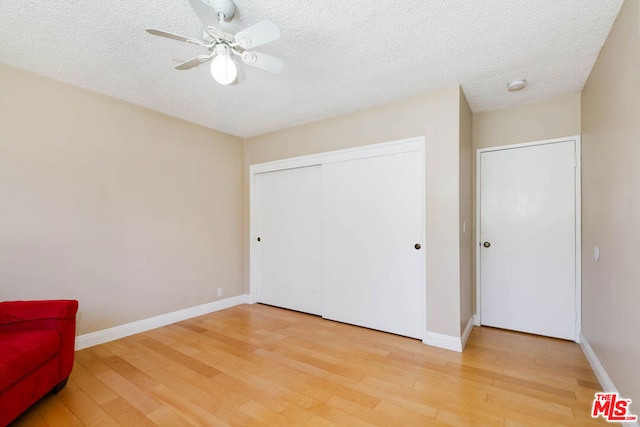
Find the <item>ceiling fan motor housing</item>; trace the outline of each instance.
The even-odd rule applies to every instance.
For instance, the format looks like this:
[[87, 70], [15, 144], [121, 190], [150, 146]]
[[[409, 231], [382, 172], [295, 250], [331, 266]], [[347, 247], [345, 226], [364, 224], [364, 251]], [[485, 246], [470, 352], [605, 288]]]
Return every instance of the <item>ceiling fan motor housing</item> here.
[[205, 4], [211, 7], [215, 12], [218, 16], [222, 15], [226, 21], [230, 20], [235, 14], [236, 9], [234, 4], [232, 0], [200, 0]]

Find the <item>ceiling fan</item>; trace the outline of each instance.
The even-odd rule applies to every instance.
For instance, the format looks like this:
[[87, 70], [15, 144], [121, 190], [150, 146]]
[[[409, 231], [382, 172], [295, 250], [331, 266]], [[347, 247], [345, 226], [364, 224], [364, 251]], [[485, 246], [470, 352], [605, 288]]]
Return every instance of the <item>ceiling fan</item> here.
[[239, 75], [239, 68], [235, 58], [239, 58], [245, 64], [273, 73], [277, 73], [283, 70], [284, 66], [282, 59], [269, 55], [251, 50], [256, 47], [276, 40], [280, 38], [280, 31], [277, 25], [267, 19], [242, 30], [230, 21], [235, 14], [236, 8], [232, 0], [188, 0], [204, 27], [202, 31], [203, 35], [201, 40], [187, 37], [151, 28], [145, 29], [148, 33], [154, 35], [194, 44], [205, 48], [207, 52], [175, 66], [177, 70], [187, 70], [206, 62], [211, 61], [211, 74], [218, 83], [225, 85], [237, 82]]

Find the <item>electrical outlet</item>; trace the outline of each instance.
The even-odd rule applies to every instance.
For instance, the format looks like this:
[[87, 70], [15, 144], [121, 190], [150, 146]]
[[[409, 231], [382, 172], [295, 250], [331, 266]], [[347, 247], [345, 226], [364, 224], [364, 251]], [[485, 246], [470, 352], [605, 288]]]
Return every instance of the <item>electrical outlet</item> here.
[[218, 288], [217, 291], [217, 297], [221, 297], [222, 295], [222, 288]]

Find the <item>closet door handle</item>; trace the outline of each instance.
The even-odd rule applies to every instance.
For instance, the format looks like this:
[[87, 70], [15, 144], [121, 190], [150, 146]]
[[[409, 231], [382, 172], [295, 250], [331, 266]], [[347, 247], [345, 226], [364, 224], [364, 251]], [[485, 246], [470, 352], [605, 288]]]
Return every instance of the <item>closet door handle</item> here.
[[417, 242], [414, 246], [415, 249], [417, 250], [421, 249], [421, 245], [418, 243]]

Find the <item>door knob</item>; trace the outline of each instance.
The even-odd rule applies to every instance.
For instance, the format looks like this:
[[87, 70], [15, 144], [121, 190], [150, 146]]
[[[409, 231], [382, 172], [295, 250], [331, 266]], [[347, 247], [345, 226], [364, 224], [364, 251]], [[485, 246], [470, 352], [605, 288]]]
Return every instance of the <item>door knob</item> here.
[[489, 248], [491, 246], [490, 242], [487, 241], [483, 243], [483, 245], [485, 248]]
[[422, 247], [421, 246], [419, 243], [416, 243], [414, 246], [415, 249], [418, 250]]

